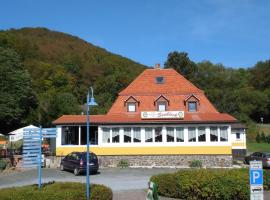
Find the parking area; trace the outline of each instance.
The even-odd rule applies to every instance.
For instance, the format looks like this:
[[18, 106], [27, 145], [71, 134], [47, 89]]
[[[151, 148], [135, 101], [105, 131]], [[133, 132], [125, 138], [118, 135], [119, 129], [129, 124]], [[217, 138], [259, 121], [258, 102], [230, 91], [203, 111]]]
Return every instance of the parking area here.
[[[138, 190], [147, 188], [147, 183], [152, 175], [161, 173], [172, 172], [176, 171], [176, 169], [131, 169], [127, 168], [123, 169], [115, 168], [109, 168], [105, 169], [100, 169], [99, 174], [89, 176], [92, 183], [102, 184], [110, 187], [113, 191], [134, 190]], [[7, 174], [0, 174], [0, 188], [19, 186], [33, 184], [37, 184], [37, 170], [26, 170], [22, 172], [15, 172]], [[55, 169], [43, 169], [43, 182], [55, 181], [60, 182], [85, 182], [85, 175], [75, 176], [72, 173]]]

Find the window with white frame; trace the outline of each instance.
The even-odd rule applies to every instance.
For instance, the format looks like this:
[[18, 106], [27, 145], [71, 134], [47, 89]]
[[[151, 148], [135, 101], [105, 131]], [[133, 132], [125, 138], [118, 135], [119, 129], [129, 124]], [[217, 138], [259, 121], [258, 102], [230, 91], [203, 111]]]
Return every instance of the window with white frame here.
[[161, 111], [166, 111], [166, 102], [157, 102], [157, 105], [158, 111], [163, 112]]
[[133, 142], [141, 142], [141, 128], [137, 127], [135, 128], [133, 128]]
[[210, 127], [210, 141], [212, 142], [214, 142], [218, 141], [218, 128], [216, 127]]
[[154, 130], [155, 134], [154, 132], [155, 136], [155, 142], [162, 142], [162, 127], [156, 127]]
[[174, 142], [174, 128], [172, 127], [167, 127], [166, 130], [166, 134], [167, 142]]
[[236, 134], [236, 139], [239, 139], [237, 140], [241, 139], [240, 135], [241, 135], [238, 131]]
[[130, 127], [126, 127], [125, 129], [124, 127], [124, 143], [130, 143], [132, 141], [131, 134], [131, 128]]
[[228, 127], [226, 126], [222, 127], [220, 127], [220, 140], [221, 142], [225, 142], [228, 141]]
[[110, 128], [102, 128], [102, 143], [110, 143]]
[[112, 128], [112, 143], [119, 143], [120, 136], [119, 133], [119, 128]]
[[127, 105], [128, 112], [136, 112], [136, 103], [134, 102], [128, 102]]
[[145, 130], [145, 142], [153, 142], [153, 132], [151, 127], [146, 127]]
[[177, 127], [176, 130], [176, 142], [184, 142], [184, 128], [180, 127]]
[[191, 142], [196, 142], [196, 128], [194, 127], [188, 127], [188, 141]]
[[206, 140], [206, 134], [205, 127], [198, 127], [198, 141], [201, 142], [205, 142]]

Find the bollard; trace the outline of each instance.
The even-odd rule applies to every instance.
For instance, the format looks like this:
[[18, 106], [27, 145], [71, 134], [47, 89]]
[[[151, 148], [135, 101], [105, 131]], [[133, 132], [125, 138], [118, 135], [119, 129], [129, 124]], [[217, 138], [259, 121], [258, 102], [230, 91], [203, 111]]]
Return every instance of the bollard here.
[[159, 200], [157, 186], [154, 182], [148, 182], [148, 190], [146, 198], [146, 200]]

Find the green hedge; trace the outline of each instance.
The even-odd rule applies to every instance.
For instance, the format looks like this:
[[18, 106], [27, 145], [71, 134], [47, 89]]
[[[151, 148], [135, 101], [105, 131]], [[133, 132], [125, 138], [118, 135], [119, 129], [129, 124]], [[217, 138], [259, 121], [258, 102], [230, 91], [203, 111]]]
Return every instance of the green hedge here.
[[[238, 200], [242, 200], [249, 199], [250, 192], [249, 191], [249, 173], [248, 169], [200, 169], [196, 170], [181, 170], [175, 173], [168, 174], [164, 174], [156, 175], [152, 176], [150, 180], [156, 183], [158, 187], [158, 191], [160, 195], [168, 197], [178, 198], [185, 199], [206, 199], [225, 200], [234, 199], [237, 197]], [[264, 186], [266, 190], [270, 188], [270, 171], [264, 170]]]
[[[52, 200], [50, 199], [57, 200], [82, 200], [86, 199], [86, 193], [85, 189], [86, 185], [81, 183], [72, 183], [69, 182], [65, 183], [60, 183], [44, 184], [40, 191], [36, 185], [19, 187], [4, 189], [0, 189], [0, 199], [3, 200]], [[91, 184], [91, 200], [112, 200], [113, 195], [111, 189], [105, 186], [101, 185]]]

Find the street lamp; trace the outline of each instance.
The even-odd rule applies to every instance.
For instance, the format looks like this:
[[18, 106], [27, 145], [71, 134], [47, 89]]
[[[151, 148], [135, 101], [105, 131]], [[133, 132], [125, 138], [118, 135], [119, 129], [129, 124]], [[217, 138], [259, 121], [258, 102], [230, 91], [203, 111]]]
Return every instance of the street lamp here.
[[88, 89], [87, 100], [87, 157], [86, 172], [86, 191], [87, 199], [89, 199], [90, 195], [90, 183], [89, 170], [90, 172], [89, 165], [89, 150], [90, 146], [89, 144], [89, 140], [90, 130], [89, 132], [90, 119], [89, 114], [90, 106], [96, 106], [98, 105], [95, 101], [93, 94], [93, 90], [92, 87], [90, 87], [91, 91], [91, 99], [90, 96], [89, 91]]

